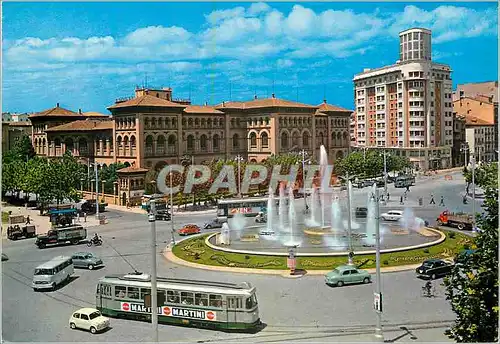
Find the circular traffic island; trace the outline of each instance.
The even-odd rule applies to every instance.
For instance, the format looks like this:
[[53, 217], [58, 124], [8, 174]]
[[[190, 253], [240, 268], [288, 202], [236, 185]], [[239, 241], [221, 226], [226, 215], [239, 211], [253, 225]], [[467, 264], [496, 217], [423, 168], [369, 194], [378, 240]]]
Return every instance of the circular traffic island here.
[[[206, 267], [234, 268], [276, 270], [287, 270], [288, 247], [282, 246], [278, 249], [265, 249], [260, 245], [261, 241], [251, 242], [254, 246], [252, 250], [236, 248], [234, 244], [240, 241], [233, 241], [226, 245], [217, 245], [217, 238], [220, 233], [211, 233], [185, 239], [173, 247], [171, 253], [176, 259], [186, 262], [191, 266]], [[420, 264], [424, 260], [433, 258], [452, 259], [462, 250], [471, 247], [472, 239], [466, 235], [449, 231], [443, 231], [425, 227], [426, 234], [434, 240], [425, 243], [425, 244], [381, 250], [381, 268]], [[339, 265], [347, 264], [348, 251], [336, 251], [326, 250], [321, 246], [321, 252], [310, 252], [297, 250], [296, 259], [297, 269], [308, 270], [329, 270]], [[361, 268], [375, 268], [375, 254], [374, 247], [365, 247], [364, 250], [354, 250], [353, 264]], [[319, 240], [312, 238], [311, 246], [318, 247]], [[236, 273], [239, 269], [233, 269]]]

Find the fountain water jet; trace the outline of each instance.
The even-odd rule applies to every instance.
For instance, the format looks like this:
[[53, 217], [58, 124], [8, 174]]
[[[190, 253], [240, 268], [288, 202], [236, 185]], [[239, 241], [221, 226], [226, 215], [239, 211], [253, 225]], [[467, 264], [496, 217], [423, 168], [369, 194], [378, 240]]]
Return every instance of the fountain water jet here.
[[[323, 144], [320, 147], [320, 179], [322, 183], [324, 175], [326, 173], [328, 164], [328, 156], [325, 148]], [[325, 208], [327, 203], [326, 200], [326, 192], [320, 188], [321, 213], [321, 227], [325, 227]]]
[[371, 192], [369, 192], [367, 208], [368, 208], [366, 228], [366, 236], [365, 241], [367, 245], [375, 245], [376, 240], [375, 236], [376, 230], [376, 215], [377, 209], [378, 203], [377, 205], [378, 200], [374, 199], [373, 198], [375, 194], [376, 189], [376, 185], [372, 185]]
[[267, 216], [266, 231], [263, 233], [261, 230], [260, 234], [270, 235], [274, 235], [275, 233], [273, 226], [275, 222], [275, 203], [274, 194], [272, 189], [270, 186], [267, 204]]
[[293, 193], [291, 189], [292, 188], [289, 188], [289, 192], [288, 199], [289, 203], [288, 214], [288, 238], [287, 242], [284, 243], [284, 246], [289, 247], [295, 247], [300, 245], [300, 241], [295, 239], [294, 236], [295, 229], [296, 223], [296, 213], [295, 209]]
[[285, 197], [285, 191], [284, 184], [281, 183], [279, 187], [279, 223], [280, 229], [281, 231], [285, 231], [285, 214], [286, 210]]

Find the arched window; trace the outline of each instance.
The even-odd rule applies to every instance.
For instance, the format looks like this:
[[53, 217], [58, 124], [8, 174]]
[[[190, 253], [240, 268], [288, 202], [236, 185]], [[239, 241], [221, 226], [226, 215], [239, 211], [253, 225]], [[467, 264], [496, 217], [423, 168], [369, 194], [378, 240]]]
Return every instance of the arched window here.
[[194, 119], [190, 118], [188, 120], [188, 127], [193, 127], [193, 120]]
[[203, 133], [200, 137], [200, 147], [201, 151], [206, 152], [208, 150], [207, 143], [207, 136], [204, 134]]
[[[296, 130], [292, 135], [292, 146], [297, 147], [299, 146], [300, 140], [300, 136], [298, 132]], [[296, 121], [296, 119], [293, 120]]]
[[157, 138], [157, 141], [156, 154], [161, 156], [165, 155], [165, 138], [163, 135], [159, 135]]
[[46, 140], [44, 137], [42, 140], [42, 154], [46, 154]]
[[343, 134], [343, 146], [347, 146], [349, 145], [348, 142], [348, 136], [347, 132], [344, 131]]
[[160, 118], [158, 120], [158, 128], [163, 129], [163, 120], [164, 119]]
[[[68, 151], [72, 153], [73, 155], [74, 151], [74, 143], [72, 139], [70, 138], [66, 138], [65, 141], [66, 151]], [[41, 145], [41, 141], [40, 139], [40, 143]]]
[[302, 146], [305, 148], [309, 147], [309, 134], [306, 130], [302, 135]]
[[195, 148], [195, 140], [193, 135], [188, 135], [187, 138], [187, 151], [193, 152]]
[[322, 132], [320, 132], [318, 136], [318, 143], [319, 145], [323, 145], [324, 143], [324, 137]]
[[262, 132], [261, 137], [261, 147], [264, 148], [268, 148], [269, 146], [269, 138], [267, 132]]
[[232, 144], [234, 150], [235, 148], [235, 150], [239, 148], [239, 136], [238, 134], [234, 134], [232, 138]]
[[196, 118], [195, 121], [195, 126], [198, 127], [199, 127], [200, 123], [200, 119]]
[[149, 118], [145, 118], [144, 123], [146, 129], [148, 129], [150, 126], [150, 120]]
[[206, 126], [206, 119], [202, 118], [204, 119], [201, 119], [201, 124], [202, 128], [205, 128]]
[[176, 150], [176, 139], [175, 135], [170, 135], [168, 138], [168, 153], [171, 154], [175, 154]]
[[213, 151], [219, 151], [220, 149], [220, 138], [218, 134], [215, 134], [212, 139], [213, 143], [212, 145], [213, 147]]
[[55, 148], [55, 155], [57, 156], [61, 155], [61, 140], [58, 138], [56, 138], [54, 142]]
[[250, 135], [250, 147], [252, 148], [256, 148], [257, 146], [257, 136], [255, 132], [252, 132]]
[[154, 140], [152, 136], [150, 135], [146, 137], [146, 143], [145, 150], [146, 156], [152, 156], [153, 154], [153, 142]]
[[120, 136], [118, 136], [116, 140], [117, 146], [117, 155], [120, 156], [122, 155], [123, 148], [122, 137]]
[[282, 132], [281, 137], [281, 148], [285, 149], [288, 148], [288, 143], [289, 139], [288, 134], [287, 132]]
[[151, 122], [151, 126], [152, 128], [156, 128], [157, 126], [157, 122], [156, 118], [153, 117]]
[[132, 156], [135, 156], [136, 154], [136, 139], [134, 135], [132, 135], [130, 139], [131, 153]]
[[124, 136], [123, 141], [124, 150], [123, 155], [125, 156], [129, 156], [130, 154], [129, 147], [130, 149], [129, 140], [128, 136]]
[[85, 155], [89, 154], [87, 142], [87, 140], [83, 138], [82, 138], [78, 141], [79, 147], [79, 151], [80, 155]]

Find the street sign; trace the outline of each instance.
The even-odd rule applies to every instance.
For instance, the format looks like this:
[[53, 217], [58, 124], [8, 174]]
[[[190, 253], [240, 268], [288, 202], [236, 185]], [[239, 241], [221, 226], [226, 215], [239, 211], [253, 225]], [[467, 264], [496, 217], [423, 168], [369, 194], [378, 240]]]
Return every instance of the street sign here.
[[374, 309], [378, 312], [382, 313], [382, 294], [380, 293], [374, 293]]

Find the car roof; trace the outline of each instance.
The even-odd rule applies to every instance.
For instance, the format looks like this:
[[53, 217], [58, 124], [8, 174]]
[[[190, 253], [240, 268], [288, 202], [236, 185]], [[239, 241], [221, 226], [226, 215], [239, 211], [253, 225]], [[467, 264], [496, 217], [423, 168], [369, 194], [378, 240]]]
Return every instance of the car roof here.
[[92, 308], [82, 308], [80, 309], [79, 309], [73, 312], [74, 313], [87, 314], [87, 315], [97, 311], [99, 310]]
[[389, 210], [388, 213], [394, 213], [403, 214], [403, 211], [399, 210]]
[[358, 269], [354, 266], [348, 265], [340, 265], [335, 268], [341, 271], [347, 270]]
[[90, 254], [90, 255], [94, 256], [94, 254], [90, 252], [76, 252], [71, 255], [86, 255]]
[[435, 262], [442, 261], [441, 259], [431, 258], [433, 259], [428, 259], [423, 262]]

